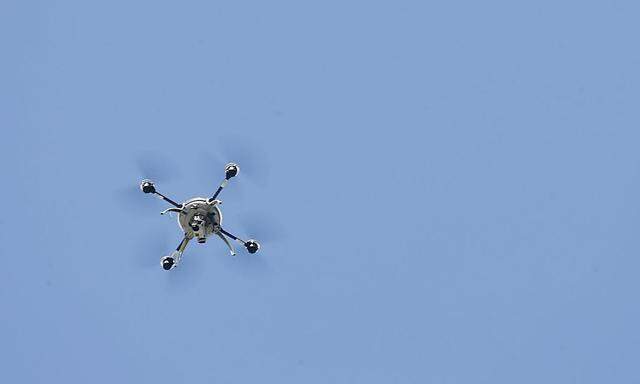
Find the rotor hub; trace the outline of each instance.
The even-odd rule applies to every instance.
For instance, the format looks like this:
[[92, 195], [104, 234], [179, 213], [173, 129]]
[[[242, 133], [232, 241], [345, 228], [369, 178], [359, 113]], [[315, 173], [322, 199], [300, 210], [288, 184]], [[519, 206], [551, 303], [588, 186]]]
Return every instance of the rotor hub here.
[[215, 226], [219, 227], [222, 222], [222, 214], [216, 201], [210, 201], [204, 198], [193, 198], [183, 203], [183, 207], [178, 217], [178, 224], [184, 232], [186, 236], [198, 238], [199, 242], [204, 242], [204, 239], [213, 233]]

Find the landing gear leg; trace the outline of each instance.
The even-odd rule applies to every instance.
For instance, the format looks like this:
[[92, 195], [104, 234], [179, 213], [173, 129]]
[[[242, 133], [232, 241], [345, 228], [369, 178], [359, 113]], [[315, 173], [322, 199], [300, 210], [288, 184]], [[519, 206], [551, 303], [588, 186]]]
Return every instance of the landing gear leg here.
[[218, 231], [218, 232], [229, 237], [234, 240], [238, 241], [240, 243], [246, 248], [249, 253], [255, 253], [259, 250], [260, 246], [258, 242], [256, 240], [250, 239], [246, 241], [226, 231], [220, 227], [219, 226]]

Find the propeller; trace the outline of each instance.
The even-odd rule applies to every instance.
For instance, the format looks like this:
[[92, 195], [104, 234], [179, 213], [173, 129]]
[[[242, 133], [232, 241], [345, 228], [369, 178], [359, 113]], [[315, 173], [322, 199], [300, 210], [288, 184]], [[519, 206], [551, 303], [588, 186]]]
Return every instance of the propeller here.
[[220, 137], [219, 141], [222, 149], [221, 153], [225, 158], [240, 165], [241, 171], [246, 178], [260, 186], [264, 186], [268, 184], [270, 167], [267, 153], [255, 139], [231, 135]]
[[130, 257], [134, 268], [144, 271], [154, 271], [159, 274], [160, 278], [165, 280], [167, 292], [174, 292], [177, 287], [181, 289], [194, 284], [201, 272], [199, 265], [198, 258], [196, 254], [197, 248], [191, 243], [183, 256], [188, 258], [187, 262], [182, 261], [174, 268], [169, 271], [163, 271], [162, 267], [160, 263], [162, 258], [172, 254], [180, 240], [181, 234], [164, 223], [163, 228], [155, 228], [140, 232], [134, 242], [133, 250], [134, 254]]
[[165, 222], [162, 228], [154, 228], [150, 230], [142, 231], [137, 234], [133, 251], [134, 252], [133, 259], [135, 266], [141, 269], [149, 270], [153, 268], [157, 269], [161, 268], [159, 263], [162, 256], [169, 255], [175, 249], [176, 235], [175, 231], [170, 231]]
[[272, 215], [265, 212], [246, 212], [248, 213], [241, 214], [238, 221], [241, 227], [243, 236], [247, 239], [254, 239], [262, 245], [268, 245], [283, 241], [286, 238], [284, 226]]
[[249, 254], [245, 248], [239, 253], [237, 257], [228, 257], [223, 259], [223, 262], [229, 266], [228, 270], [243, 275], [249, 276], [253, 279], [259, 278], [266, 279], [271, 275], [269, 265], [269, 252], [272, 245], [277, 244], [285, 238], [285, 228], [273, 216], [265, 212], [247, 212], [236, 217], [238, 226], [237, 233], [246, 241], [254, 238], [261, 246], [259, 251], [255, 254]]
[[160, 151], [154, 150], [145, 150], [138, 154], [133, 160], [136, 166], [140, 179], [150, 179], [157, 183], [170, 182], [180, 176], [180, 170], [176, 163], [171, 157]]
[[[217, 139], [214, 147], [202, 153], [200, 163], [207, 167], [205, 174], [218, 178], [224, 177], [224, 167], [228, 162], [238, 163], [240, 170], [238, 180], [234, 179], [232, 188], [239, 197], [245, 195], [242, 181], [246, 180], [260, 187], [268, 185], [270, 167], [267, 153], [259, 144], [255, 139], [233, 135], [226, 135]], [[198, 170], [200, 178], [202, 176], [202, 171]]]
[[137, 177], [128, 179], [128, 185], [118, 188], [114, 191], [115, 197], [125, 209], [134, 211], [136, 213], [144, 212], [152, 210], [157, 210], [165, 205], [158, 200], [150, 196], [144, 196], [139, 186], [140, 182], [145, 179], [149, 179], [157, 183], [169, 182], [180, 177], [181, 173], [175, 161], [169, 156], [157, 150], [145, 150], [136, 155], [131, 161], [135, 166]]

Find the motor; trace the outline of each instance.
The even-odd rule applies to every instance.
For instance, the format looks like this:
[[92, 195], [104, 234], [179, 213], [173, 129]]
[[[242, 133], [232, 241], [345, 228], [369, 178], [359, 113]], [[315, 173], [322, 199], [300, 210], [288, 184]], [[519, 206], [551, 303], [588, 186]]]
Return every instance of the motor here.
[[239, 166], [237, 164], [233, 163], [228, 163], [225, 167], [225, 179], [228, 180], [234, 177], [238, 174], [239, 170]]
[[145, 193], [156, 193], [155, 185], [154, 184], [151, 180], [146, 179], [142, 181], [140, 185], [140, 189]]
[[171, 269], [176, 267], [177, 264], [175, 258], [171, 256], [165, 256], [161, 258], [161, 265], [164, 270], [171, 270]]
[[259, 250], [260, 246], [260, 244], [256, 241], [252, 239], [251, 239], [244, 243], [244, 245], [249, 253], [253, 254], [257, 252]]

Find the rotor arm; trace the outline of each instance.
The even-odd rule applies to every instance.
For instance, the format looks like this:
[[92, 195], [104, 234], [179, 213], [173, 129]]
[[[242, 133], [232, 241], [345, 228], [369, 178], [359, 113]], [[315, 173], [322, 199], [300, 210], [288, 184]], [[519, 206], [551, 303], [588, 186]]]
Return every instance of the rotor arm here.
[[215, 231], [218, 235], [224, 238], [228, 245], [229, 245], [225, 238], [221, 234], [227, 236], [243, 245], [247, 249], [249, 253], [255, 253], [259, 250], [260, 246], [258, 242], [252, 239], [246, 240], [246, 241], [228, 232], [219, 226], [218, 226]]
[[228, 179], [224, 179], [216, 191], [213, 195], [209, 200], [210, 202], [215, 200], [223, 189], [228, 183]]
[[182, 205], [177, 203], [171, 199], [156, 191], [154, 193], [160, 198], [165, 201], [177, 208], [180, 209], [182, 209]]
[[161, 259], [161, 265], [165, 270], [169, 270], [176, 267], [180, 262], [185, 249], [191, 238], [185, 234], [185, 236], [178, 246], [177, 246], [176, 250], [172, 252], [170, 256], [166, 256]]
[[240, 243], [244, 245], [245, 243], [245, 241], [238, 237], [228, 232], [221, 228], [218, 230], [223, 234]]
[[234, 163], [228, 163], [225, 167], [225, 179], [221, 183], [217, 190], [209, 200], [210, 202], [215, 200], [228, 183], [229, 180], [237, 175], [239, 171], [239, 166]]
[[181, 252], [179, 253], [182, 254], [186, 248], [187, 245], [191, 239], [191, 238], [187, 236], [186, 235], [176, 249], [177, 252]]
[[160, 198], [161, 199], [167, 202], [177, 208], [181, 209], [182, 205], [177, 203], [171, 199], [165, 196], [156, 190], [155, 185], [151, 180], [146, 179], [142, 181], [140, 185], [140, 189], [145, 193], [150, 193], [154, 194]]
[[229, 249], [232, 256], [235, 256], [236, 254], [234, 247], [232, 245], [226, 237], [222, 233], [218, 232], [215, 234], [217, 235], [222, 239]]

